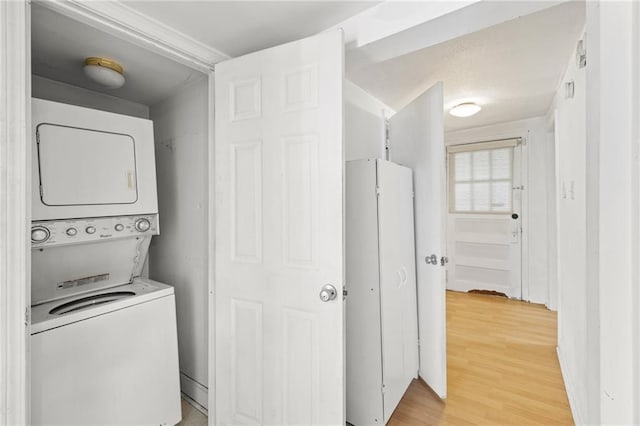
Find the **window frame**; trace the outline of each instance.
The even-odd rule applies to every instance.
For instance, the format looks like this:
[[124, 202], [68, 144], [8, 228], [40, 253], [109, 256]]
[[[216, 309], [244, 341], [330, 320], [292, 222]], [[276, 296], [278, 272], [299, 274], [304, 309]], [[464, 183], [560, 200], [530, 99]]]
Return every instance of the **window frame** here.
[[[447, 166], [448, 196], [449, 200], [448, 213], [453, 214], [503, 215], [509, 215], [513, 213], [514, 199], [513, 188], [515, 176], [514, 175], [514, 153], [515, 149], [521, 142], [521, 138], [507, 139], [458, 145], [455, 145], [447, 147]], [[489, 179], [473, 180], [473, 171], [470, 180], [457, 182], [455, 179], [455, 155], [461, 153], [468, 153], [472, 154], [478, 151], [490, 151], [509, 148], [510, 174], [509, 179], [492, 179], [492, 168], [491, 164], [492, 160], [491, 154], [489, 154]], [[456, 183], [467, 183], [471, 185], [475, 183], [487, 183], [489, 186], [489, 207], [491, 206], [492, 190], [492, 183], [497, 182], [506, 182], [510, 182], [511, 192], [509, 210], [498, 211], [486, 210], [457, 210], [455, 204], [456, 196]], [[473, 209], [473, 189], [471, 189], [471, 206]], [[473, 160], [471, 160], [471, 170], [473, 170]]]

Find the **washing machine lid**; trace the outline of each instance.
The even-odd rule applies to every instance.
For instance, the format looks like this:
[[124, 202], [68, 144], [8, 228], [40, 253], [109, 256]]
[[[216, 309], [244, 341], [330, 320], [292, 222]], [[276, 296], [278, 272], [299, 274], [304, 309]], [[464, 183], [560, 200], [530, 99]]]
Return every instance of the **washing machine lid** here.
[[141, 237], [134, 237], [115, 239], [104, 241], [47, 247], [47, 246], [32, 249], [32, 271], [31, 304], [36, 305], [77, 295], [130, 283], [136, 277], [140, 275], [147, 254], [151, 236]]
[[[95, 291], [85, 294], [48, 302], [33, 306], [31, 310], [31, 335], [36, 334], [95, 317], [107, 314], [114, 311], [126, 308], [133, 307], [165, 297], [173, 297], [174, 289], [169, 285], [147, 279], [135, 278], [132, 283], [107, 289]], [[90, 304], [91, 299], [99, 303]], [[68, 310], [69, 306], [77, 308]]]

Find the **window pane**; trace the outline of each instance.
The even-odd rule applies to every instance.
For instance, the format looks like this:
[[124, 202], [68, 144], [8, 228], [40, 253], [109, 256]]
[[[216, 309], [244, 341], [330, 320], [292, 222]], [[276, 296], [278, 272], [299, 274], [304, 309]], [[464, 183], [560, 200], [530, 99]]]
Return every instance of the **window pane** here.
[[455, 211], [471, 211], [471, 184], [467, 183], [460, 183], [455, 185]]
[[513, 156], [514, 148], [509, 146], [504, 148], [476, 150], [451, 153], [450, 162], [450, 171], [450, 207], [452, 211], [468, 213], [510, 213], [513, 207], [512, 192]]
[[493, 211], [500, 212], [507, 212], [511, 211], [511, 196], [512, 192], [511, 187], [511, 182], [492, 182], [492, 202], [491, 206]]
[[473, 155], [473, 180], [486, 180], [490, 178], [489, 171], [489, 151], [476, 151], [472, 153]]
[[511, 152], [513, 148], [506, 148], [500, 149], [493, 150], [492, 155], [492, 179], [507, 179], [511, 178]]
[[455, 181], [467, 181], [471, 180], [471, 154], [468, 152], [463, 152], [461, 153], [456, 153], [454, 157], [455, 165]]
[[489, 183], [484, 182], [480, 183], [473, 183], [473, 211], [481, 211], [485, 212], [490, 211], [489, 190]]

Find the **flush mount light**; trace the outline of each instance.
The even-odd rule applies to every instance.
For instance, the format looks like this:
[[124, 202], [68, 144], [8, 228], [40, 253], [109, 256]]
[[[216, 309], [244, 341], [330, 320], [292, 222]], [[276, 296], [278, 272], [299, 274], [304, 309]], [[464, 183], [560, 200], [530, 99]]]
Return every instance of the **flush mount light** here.
[[115, 89], [122, 87], [125, 83], [125, 79], [123, 73], [123, 67], [118, 63], [110, 59], [98, 57], [89, 57], [85, 59], [84, 72], [91, 80], [108, 88]]
[[452, 115], [458, 117], [468, 117], [473, 115], [477, 113], [481, 110], [480, 106], [476, 104], [471, 102], [462, 103], [452, 108], [449, 112]]

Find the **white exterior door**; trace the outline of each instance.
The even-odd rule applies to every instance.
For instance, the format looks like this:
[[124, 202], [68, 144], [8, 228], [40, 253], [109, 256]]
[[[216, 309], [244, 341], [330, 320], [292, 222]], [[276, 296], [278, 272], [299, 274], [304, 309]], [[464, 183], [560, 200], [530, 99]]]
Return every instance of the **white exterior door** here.
[[[420, 377], [442, 398], [446, 398], [446, 331], [445, 268], [440, 262], [445, 255], [446, 241], [446, 197], [444, 168], [443, 83], [437, 83], [396, 114], [390, 120], [390, 160], [413, 169], [414, 175], [414, 191], [415, 241], [418, 307]], [[430, 262], [432, 254], [436, 262]]]
[[511, 298], [522, 299], [521, 266], [522, 261], [521, 246], [521, 201], [522, 189], [520, 168], [521, 160], [521, 149], [517, 139], [449, 147], [449, 209], [448, 250], [450, 261], [447, 289], [458, 291], [482, 290], [502, 293]]
[[[343, 175], [342, 111], [343, 40], [341, 31], [332, 31], [313, 37], [229, 60], [216, 66], [215, 84], [216, 94], [215, 186], [216, 190], [215, 363], [215, 392], [214, 423], [219, 425], [256, 424], [289, 425], [344, 424], [343, 263]], [[322, 287], [329, 284], [335, 287], [336, 298], [325, 303], [319, 297]]]

